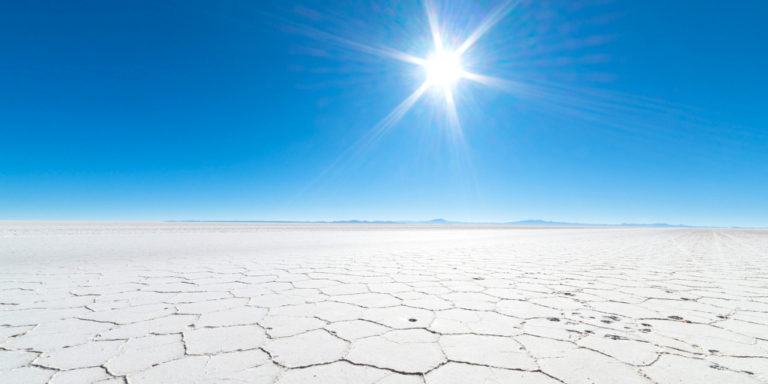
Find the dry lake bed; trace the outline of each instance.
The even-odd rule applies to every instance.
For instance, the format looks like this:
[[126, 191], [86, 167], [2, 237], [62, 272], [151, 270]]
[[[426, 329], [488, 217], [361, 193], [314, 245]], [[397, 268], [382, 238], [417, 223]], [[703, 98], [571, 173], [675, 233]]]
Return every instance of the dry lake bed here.
[[0, 222], [0, 383], [400, 383], [768, 383], [768, 231], [714, 229], [457, 227], [451, 226], [266, 224], [226, 223], [23, 223]]

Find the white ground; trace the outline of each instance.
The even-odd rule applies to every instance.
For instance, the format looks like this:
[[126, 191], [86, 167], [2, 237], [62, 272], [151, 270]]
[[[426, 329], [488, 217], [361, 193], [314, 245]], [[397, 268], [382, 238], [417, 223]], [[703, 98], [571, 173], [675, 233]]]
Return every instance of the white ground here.
[[0, 222], [0, 383], [212, 383], [217, 382], [290, 383], [768, 383], [768, 232], [746, 230], [474, 228], [440, 227], [231, 224], [37, 224]]

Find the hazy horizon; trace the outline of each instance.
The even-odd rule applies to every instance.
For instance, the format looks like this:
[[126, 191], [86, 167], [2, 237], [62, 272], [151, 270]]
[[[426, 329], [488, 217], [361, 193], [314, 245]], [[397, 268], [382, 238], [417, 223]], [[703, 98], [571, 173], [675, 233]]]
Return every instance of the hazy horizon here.
[[752, 229], [757, 230], [768, 229], [768, 227], [750, 226], [692, 225], [684, 223], [650, 222], [623, 222], [607, 223], [585, 222], [572, 222], [556, 220], [531, 219], [492, 221], [453, 220], [441, 218], [402, 220], [395, 219], [387, 220], [346, 218], [348, 219], [323, 220], [325, 219], [311, 220], [296, 219], [292, 220], [270, 219], [192, 219], [130, 220], [68, 220], [64, 219], [58, 220], [14, 220], [0, 219], [0, 223], [133, 223], [186, 223], [261, 224], [341, 224], [402, 225], [457, 226], [461, 227], [472, 226], [483, 227], [487, 226], [512, 227], [604, 227], [627, 228], [677, 228], [700, 229]]

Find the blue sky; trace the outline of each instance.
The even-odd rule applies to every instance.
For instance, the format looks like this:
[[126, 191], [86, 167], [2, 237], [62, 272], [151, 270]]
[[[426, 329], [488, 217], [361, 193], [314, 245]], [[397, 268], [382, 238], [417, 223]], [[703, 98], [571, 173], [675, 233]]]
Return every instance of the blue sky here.
[[[0, 219], [61, 220], [268, 219], [297, 220], [446, 218], [473, 221], [503, 221], [533, 218], [597, 223], [662, 222], [708, 225], [768, 226], [768, 53], [767, 4], [751, 1], [524, 1], [512, 8], [461, 57], [465, 69], [508, 81], [482, 84], [462, 78], [453, 91], [460, 126], [450, 123], [441, 89], [431, 87], [400, 120], [380, 131], [377, 124], [425, 80], [424, 68], [371, 51], [384, 46], [421, 58], [434, 48], [423, 1], [39, 1], [0, 2], [0, 209]], [[457, 46], [503, 2], [489, 0], [432, 2], [447, 49]]]

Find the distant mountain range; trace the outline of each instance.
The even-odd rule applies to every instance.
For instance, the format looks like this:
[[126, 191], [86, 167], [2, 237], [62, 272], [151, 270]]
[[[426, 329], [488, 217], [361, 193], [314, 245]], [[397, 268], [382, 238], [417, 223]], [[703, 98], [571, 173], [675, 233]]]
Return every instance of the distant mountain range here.
[[697, 228], [694, 226], [679, 224], [655, 223], [650, 224], [638, 223], [605, 224], [583, 223], [562, 222], [541, 220], [536, 219], [505, 222], [473, 222], [451, 221], [443, 219], [433, 219], [426, 221], [373, 221], [351, 220], [331, 221], [327, 223], [359, 223], [363, 224], [367, 223], [372, 224], [423, 224], [446, 225], [490, 225], [513, 226], [598, 226], [643, 227], [666, 228]]
[[403, 220], [399, 221], [385, 220], [352, 220], [318, 221], [252, 220], [169, 220], [169, 222], [226, 222], [249, 223], [316, 223], [320, 224], [324, 223], [329, 224], [410, 224], [433, 225], [473, 225], [506, 226], [541, 226], [564, 227], [639, 227], [662, 228], [714, 228], [712, 227], [695, 226], [680, 224], [656, 223], [649, 224], [645, 223], [598, 224], [592, 223], [581, 223], [563, 222], [540, 220], [527, 220], [504, 222], [473, 222], [453, 221], [440, 218], [424, 221], [413, 221]]

